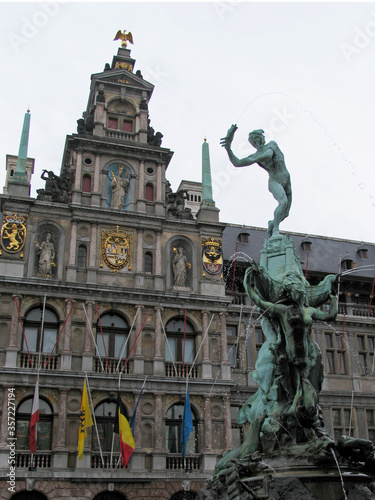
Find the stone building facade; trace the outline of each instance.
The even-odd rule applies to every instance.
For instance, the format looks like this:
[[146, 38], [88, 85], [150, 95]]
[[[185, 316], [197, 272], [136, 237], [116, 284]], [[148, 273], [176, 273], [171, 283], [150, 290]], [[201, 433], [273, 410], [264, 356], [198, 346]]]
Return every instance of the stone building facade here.
[[[60, 174], [44, 171], [45, 187], [35, 198], [30, 197], [31, 169], [21, 182], [9, 177], [1, 199], [0, 318], [1, 412], [0, 459], [2, 485], [0, 499], [58, 499], [131, 500], [140, 498], [193, 499], [212, 472], [219, 456], [241, 442], [245, 430], [236, 425], [236, 415], [242, 403], [257, 389], [250, 375], [263, 340], [257, 312], [241, 289], [241, 276], [250, 259], [258, 260], [266, 234], [262, 229], [221, 223], [214, 203], [201, 199], [198, 211], [190, 209], [179, 192], [190, 186], [188, 181], [174, 194], [165, 176], [174, 153], [162, 145], [162, 134], [152, 128], [147, 107], [154, 87], [141, 76], [128, 49], [120, 48], [111, 65], [92, 77], [87, 109], [78, 123], [77, 133], [67, 136]], [[375, 258], [375, 245], [293, 234], [292, 238], [311, 281], [319, 281], [326, 273], [337, 273], [339, 261], [343, 271], [339, 317], [334, 325], [316, 324], [314, 335], [323, 352], [326, 377], [321, 400], [327, 426], [331, 433], [346, 433], [375, 440], [374, 360], [375, 310], [371, 300]], [[129, 420], [145, 382], [136, 417], [134, 435], [136, 448], [126, 470], [119, 463], [118, 439], [112, 440], [117, 391], [119, 386]], [[78, 461], [77, 448], [82, 386], [87, 375], [97, 426], [88, 429], [83, 459]], [[189, 374], [189, 387], [194, 429], [188, 445], [186, 462], [182, 459], [180, 438], [182, 413], [186, 392], [186, 374]], [[38, 368], [40, 411], [38, 449], [32, 458], [28, 448], [28, 428]], [[197, 200], [201, 195], [197, 183], [192, 183]]]

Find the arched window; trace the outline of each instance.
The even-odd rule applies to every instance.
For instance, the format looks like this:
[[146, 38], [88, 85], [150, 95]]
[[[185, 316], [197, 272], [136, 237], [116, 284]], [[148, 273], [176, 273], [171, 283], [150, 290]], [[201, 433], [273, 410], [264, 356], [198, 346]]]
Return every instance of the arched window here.
[[145, 273], [152, 273], [153, 271], [153, 262], [152, 253], [150, 252], [146, 252], [144, 258], [144, 267]]
[[27, 343], [26, 347], [25, 339], [23, 338], [22, 350], [27, 352], [27, 348], [31, 352], [38, 352], [40, 344], [41, 342], [41, 353], [51, 353], [57, 337], [59, 325], [59, 320], [55, 313], [46, 308], [44, 315], [43, 331], [42, 333], [43, 311], [43, 307], [41, 306], [31, 309], [26, 315], [24, 321], [24, 329]]
[[77, 255], [77, 267], [86, 267], [87, 261], [87, 249], [85, 245], [79, 245]]
[[184, 318], [174, 318], [167, 323], [165, 328], [169, 346], [165, 346], [165, 360], [171, 362], [180, 362], [191, 363], [194, 361], [195, 353], [195, 333], [192, 327], [188, 321], [186, 322], [185, 335], [185, 343], [184, 340]]
[[[37, 425], [37, 450], [51, 450], [52, 444], [53, 420], [53, 412], [48, 402], [39, 397], [39, 421]], [[17, 450], [29, 450], [29, 438], [30, 420], [33, 401], [33, 397], [30, 397], [21, 402], [16, 411], [16, 446]]]
[[82, 192], [89, 193], [91, 193], [91, 176], [87, 174], [84, 174], [82, 180]]
[[154, 201], [154, 188], [152, 184], [146, 184], [145, 196], [147, 201]]
[[[166, 413], [166, 448], [169, 453], [181, 453], [181, 433], [182, 419], [184, 410], [184, 406], [182, 403], [178, 403], [171, 406]], [[191, 408], [193, 423], [193, 431], [190, 435], [190, 438], [186, 446], [186, 453], [187, 455], [198, 452], [198, 434], [197, 429], [198, 421], [194, 409]]]
[[[117, 453], [117, 458], [120, 450], [119, 439], [119, 435], [113, 432], [116, 416], [116, 409], [117, 405], [116, 401], [108, 400], [98, 404], [95, 410], [95, 418], [96, 420], [101, 448], [103, 452], [110, 452], [112, 449], [112, 438], [113, 440], [113, 451]], [[92, 447], [93, 451], [99, 451], [98, 441], [96, 433], [93, 432], [92, 437]], [[127, 414], [124, 416], [130, 421]]]
[[[129, 331], [129, 326], [125, 319], [114, 313], [107, 313], [101, 317], [97, 324], [97, 344], [100, 356], [104, 358], [106, 352], [108, 357], [118, 358], [122, 355], [123, 360], [127, 354], [127, 348], [124, 350]], [[101, 333], [100, 324], [101, 324], [103, 335]], [[104, 337], [104, 343], [102, 342]]]

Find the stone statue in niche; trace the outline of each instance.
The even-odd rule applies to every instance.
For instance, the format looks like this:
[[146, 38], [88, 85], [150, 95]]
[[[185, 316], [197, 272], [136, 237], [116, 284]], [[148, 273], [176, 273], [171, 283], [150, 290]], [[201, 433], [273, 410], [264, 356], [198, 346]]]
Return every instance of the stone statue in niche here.
[[130, 181], [128, 172], [124, 172], [124, 167], [122, 164], [118, 169], [116, 175], [112, 170], [111, 189], [112, 193], [111, 202], [111, 208], [118, 209], [124, 209], [125, 198]]
[[187, 270], [191, 268], [191, 264], [188, 261], [186, 256], [184, 252], [184, 248], [180, 246], [177, 248], [173, 248], [173, 250], [176, 254], [173, 260], [174, 284], [175, 286], [182, 287], [186, 287], [187, 274]]
[[52, 241], [52, 233], [48, 232], [44, 241], [40, 245], [36, 240], [36, 246], [39, 257], [38, 265], [39, 273], [43, 274], [52, 275], [52, 268], [56, 266], [54, 261], [55, 255], [55, 249], [54, 245]]

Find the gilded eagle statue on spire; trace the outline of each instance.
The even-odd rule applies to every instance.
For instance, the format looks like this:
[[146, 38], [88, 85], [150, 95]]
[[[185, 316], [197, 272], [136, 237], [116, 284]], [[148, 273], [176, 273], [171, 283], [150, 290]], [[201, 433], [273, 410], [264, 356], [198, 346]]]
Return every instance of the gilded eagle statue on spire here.
[[122, 33], [119, 29], [115, 36], [114, 41], [117, 40], [122, 40], [121, 46], [123, 47], [127, 47], [127, 41], [128, 41], [132, 44], [133, 44], [133, 40], [132, 33], [130, 32], [126, 33], [126, 30], [123, 30]]

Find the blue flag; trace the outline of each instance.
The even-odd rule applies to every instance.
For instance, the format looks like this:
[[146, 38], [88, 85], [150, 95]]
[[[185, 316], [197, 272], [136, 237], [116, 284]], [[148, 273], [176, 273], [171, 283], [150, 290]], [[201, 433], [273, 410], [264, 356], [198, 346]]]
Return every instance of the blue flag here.
[[189, 394], [188, 387], [187, 388], [186, 397], [182, 422], [181, 435], [182, 455], [185, 460], [186, 458], [186, 445], [190, 438], [190, 434], [193, 430], [193, 425], [191, 409]]
[[134, 436], [134, 434], [135, 421], [137, 409], [140, 401], [144, 386], [143, 386], [140, 393], [134, 410], [133, 415], [131, 419], [130, 424], [131, 430]]

